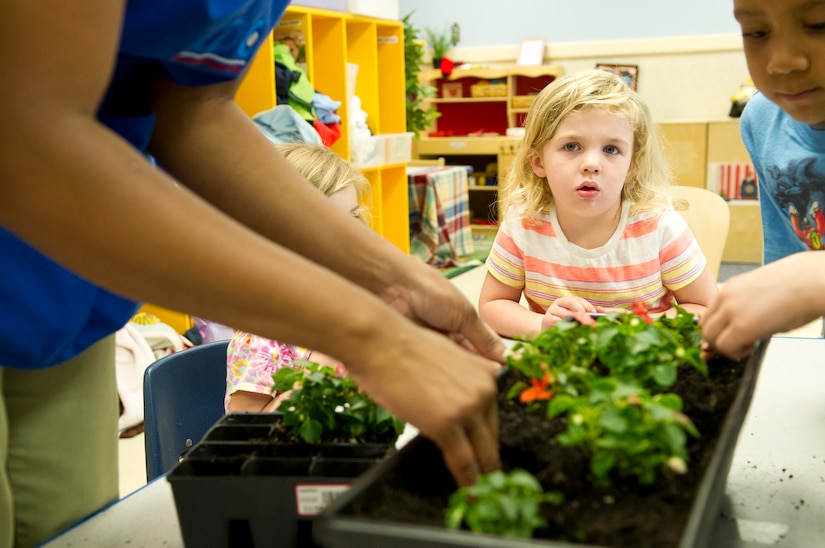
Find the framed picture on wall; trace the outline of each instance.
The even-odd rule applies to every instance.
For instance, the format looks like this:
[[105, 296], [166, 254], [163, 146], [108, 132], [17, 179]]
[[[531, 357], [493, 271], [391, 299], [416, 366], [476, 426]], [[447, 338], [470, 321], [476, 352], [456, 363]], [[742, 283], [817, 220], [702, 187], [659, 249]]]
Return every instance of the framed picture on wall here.
[[530, 38], [528, 39], [522, 39], [517, 61], [517, 65], [524, 66], [530, 66], [541, 65], [543, 62], [545, 46], [545, 40], [542, 38]]
[[637, 90], [639, 66], [637, 65], [623, 65], [600, 63], [596, 63], [596, 69], [604, 70], [615, 74], [621, 77], [633, 90]]

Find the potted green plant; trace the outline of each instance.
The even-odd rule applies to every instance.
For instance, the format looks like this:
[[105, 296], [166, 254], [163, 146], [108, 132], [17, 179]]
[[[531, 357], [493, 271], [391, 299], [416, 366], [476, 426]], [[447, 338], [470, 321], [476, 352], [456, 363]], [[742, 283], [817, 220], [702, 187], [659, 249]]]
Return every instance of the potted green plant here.
[[425, 84], [420, 77], [423, 66], [424, 50], [425, 42], [419, 39], [419, 31], [411, 23], [412, 11], [403, 18], [405, 69], [406, 120], [406, 131], [414, 133], [417, 138], [422, 131], [426, 130], [440, 114], [435, 107], [426, 103], [428, 99], [435, 96], [436, 91], [435, 87]]
[[452, 41], [452, 31], [448, 29], [438, 30], [429, 27], [425, 29], [428, 42], [432, 51], [432, 57], [433, 67], [437, 69], [441, 67], [441, 59], [445, 57], [450, 47], [454, 45]]
[[449, 502], [457, 490], [435, 445], [419, 437], [364, 475], [355, 487], [327, 508], [316, 525], [316, 537], [334, 548], [352, 547], [372, 543], [411, 546], [568, 546], [572, 543], [615, 548], [646, 546], [684, 548], [706, 546], [718, 509], [739, 430], [745, 417], [766, 345], [763, 340], [746, 360], [730, 360], [719, 355], [704, 365], [699, 350], [700, 331], [692, 316], [682, 311], [674, 318], [649, 318], [642, 314], [607, 314], [587, 322], [563, 321], [536, 338], [520, 340], [498, 378], [499, 439], [503, 471], [523, 469], [535, 476], [545, 493], [561, 492], [565, 500], [559, 504], [540, 501], [538, 517], [542, 522], [531, 539], [502, 539], [499, 532], [471, 533], [473, 526], [465, 520], [461, 530], [449, 530], [445, 515], [453, 515]]
[[187, 546], [210, 547], [259, 546], [312, 546], [311, 522], [328, 502], [346, 490], [355, 478], [391, 452], [404, 424], [359, 390], [350, 377], [336, 375], [335, 369], [308, 362], [299, 362], [300, 368], [282, 368], [273, 376], [275, 389], [280, 392], [292, 391], [289, 398], [280, 405], [278, 413], [230, 413], [221, 418], [167, 475], [172, 487], [183, 539]]

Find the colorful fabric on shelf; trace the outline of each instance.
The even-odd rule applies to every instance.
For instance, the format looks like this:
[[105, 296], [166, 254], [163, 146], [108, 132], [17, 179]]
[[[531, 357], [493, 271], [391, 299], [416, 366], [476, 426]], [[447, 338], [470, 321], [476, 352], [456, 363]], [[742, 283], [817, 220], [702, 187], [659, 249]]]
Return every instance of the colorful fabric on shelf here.
[[468, 180], [467, 171], [464, 166], [443, 166], [445, 167], [417, 168], [408, 171], [408, 177], [411, 254], [430, 264], [442, 262], [446, 259], [454, 260], [473, 252], [473, 242], [470, 224]]

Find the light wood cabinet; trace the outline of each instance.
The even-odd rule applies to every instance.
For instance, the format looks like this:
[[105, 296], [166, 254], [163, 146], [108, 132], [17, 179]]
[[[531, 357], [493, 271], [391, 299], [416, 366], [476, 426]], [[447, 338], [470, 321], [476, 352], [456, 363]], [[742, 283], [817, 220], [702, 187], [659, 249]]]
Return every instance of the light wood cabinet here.
[[496, 185], [469, 186], [469, 198], [472, 222], [480, 223], [497, 222], [501, 218], [497, 207], [498, 195], [498, 182], [505, 178], [513, 162], [520, 138], [506, 136], [507, 129], [521, 127], [535, 95], [556, 78], [564, 74], [563, 67], [556, 65], [524, 66], [503, 65], [455, 69], [451, 75], [446, 77], [438, 70], [429, 70], [421, 72], [420, 79], [436, 89], [436, 96], [428, 101], [440, 114], [427, 136], [423, 134], [416, 142], [416, 156], [422, 158], [445, 157], [450, 164], [471, 165], [476, 174], [489, 175], [488, 165], [495, 164]]
[[[761, 264], [763, 259], [763, 237], [760, 206], [757, 200], [737, 200], [729, 202], [731, 220], [729, 232], [722, 260], [729, 262]], [[708, 140], [707, 149], [708, 163], [723, 162], [750, 162], [750, 157], [741, 139], [738, 119], [708, 122]]]
[[707, 173], [707, 122], [674, 122], [660, 124], [658, 127], [663, 149], [668, 160], [675, 184], [705, 188]]
[[[291, 5], [287, 9], [274, 33], [287, 26], [303, 33], [307, 77], [317, 91], [343, 103], [337, 112], [341, 117], [341, 138], [330, 147], [344, 159], [351, 160], [350, 132], [351, 108], [347, 87], [348, 73], [357, 65], [354, 93], [361, 101], [361, 109], [367, 114], [367, 124], [373, 135], [404, 133], [406, 128], [403, 26], [401, 21], [380, 19], [327, 10]], [[404, 162], [361, 168], [372, 184], [372, 225], [375, 230], [405, 252], [409, 252], [409, 227], [406, 171]], [[275, 107], [275, 89], [274, 58], [270, 41], [262, 46], [236, 96], [237, 103], [250, 116]]]
[[[671, 166], [676, 184], [708, 188], [708, 177], [709, 167], [720, 162], [729, 163], [750, 163], [750, 158], [739, 135], [739, 119], [714, 121], [689, 121], [667, 122], [658, 125], [666, 156]], [[730, 228], [723, 255], [723, 262], [762, 264], [762, 233], [761, 214], [758, 202], [749, 200], [733, 200], [728, 202], [731, 214]]]

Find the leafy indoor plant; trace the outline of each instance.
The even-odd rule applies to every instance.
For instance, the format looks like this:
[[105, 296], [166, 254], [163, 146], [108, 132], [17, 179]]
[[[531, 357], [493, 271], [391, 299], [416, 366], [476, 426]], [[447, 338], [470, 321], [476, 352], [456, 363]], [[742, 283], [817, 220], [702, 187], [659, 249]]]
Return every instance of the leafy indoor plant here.
[[277, 408], [283, 416], [283, 425], [288, 437], [312, 444], [324, 441], [334, 441], [355, 443], [374, 442], [394, 442], [403, 430], [404, 424], [387, 410], [377, 405], [365, 394], [361, 392], [350, 377], [337, 375], [334, 368], [296, 359], [297, 368], [281, 368], [273, 376], [275, 390], [280, 393], [291, 391], [290, 397]]
[[678, 366], [685, 364], [705, 375], [709, 374], [700, 354], [701, 333], [692, 316], [678, 307], [676, 318], [663, 318], [655, 322], [641, 309], [637, 317], [613, 312], [594, 320], [587, 316], [581, 321], [563, 321], [530, 341], [515, 344], [515, 354], [508, 357], [508, 366], [522, 373], [529, 382], [517, 381], [510, 390], [510, 397], [518, 395], [520, 400], [534, 409], [538, 407], [536, 391], [541, 390], [541, 399], [548, 402], [545, 413], [548, 419], [564, 415], [568, 428], [557, 437], [562, 444], [577, 447], [590, 459], [590, 470], [597, 482], [607, 485], [611, 484], [611, 475], [633, 476], [642, 484], [653, 484], [657, 473], [686, 473], [687, 435], [698, 437], [700, 433], [684, 413], [682, 398], [667, 390], [676, 382]]
[[437, 30], [429, 27], [425, 29], [428, 42], [432, 51], [433, 68], [440, 68], [440, 60], [445, 57], [446, 53], [453, 44], [452, 39], [452, 33], [450, 29]]
[[281, 368], [273, 377], [275, 389], [281, 392], [292, 391], [276, 413], [230, 413], [221, 418], [169, 473], [183, 538], [187, 546], [210, 547], [259, 546], [311, 546], [311, 524], [314, 517], [331, 500], [347, 489], [355, 478], [391, 452], [404, 424], [359, 390], [348, 376], [336, 375], [335, 369], [310, 362], [300, 362], [301, 368]]
[[447, 530], [444, 516], [455, 487], [436, 446], [418, 437], [391, 458], [370, 470], [353, 490], [331, 505], [316, 524], [316, 534], [332, 547], [352, 547], [371, 542], [399, 543], [408, 546], [567, 546], [572, 542], [609, 547], [705, 547], [719, 507], [738, 432], [745, 416], [766, 344], [761, 342], [747, 359], [737, 361], [715, 356], [704, 369], [699, 350], [700, 333], [692, 317], [682, 312], [675, 320], [626, 314], [599, 316], [591, 326], [576, 322], [561, 322], [535, 339], [519, 341], [498, 378], [499, 440], [503, 470], [525, 469], [535, 476], [545, 493], [559, 491], [565, 496], [560, 506], [541, 504], [541, 516], [548, 525], [535, 531], [533, 540], [503, 539], [498, 535]]
[[424, 48], [425, 42], [419, 39], [418, 29], [413, 26], [410, 20], [413, 12], [409, 12], [403, 19], [405, 70], [406, 118], [406, 128], [408, 132], [413, 132], [417, 138], [422, 131], [426, 130], [440, 114], [435, 107], [426, 103], [428, 99], [435, 96], [437, 88], [425, 84], [420, 78], [420, 74], [423, 69]]

